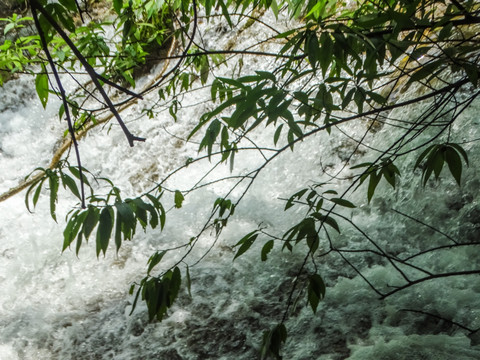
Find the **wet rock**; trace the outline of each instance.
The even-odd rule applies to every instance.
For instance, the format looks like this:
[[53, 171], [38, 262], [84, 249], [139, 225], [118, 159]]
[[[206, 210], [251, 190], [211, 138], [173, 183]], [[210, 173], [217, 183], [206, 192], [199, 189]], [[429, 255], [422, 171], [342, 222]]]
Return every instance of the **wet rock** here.
[[471, 346], [475, 346], [480, 344], [480, 329], [477, 329], [476, 331], [468, 335], [468, 336], [470, 339], [470, 344]]
[[8, 16], [16, 12], [22, 12], [24, 11], [26, 7], [26, 2], [24, 1], [12, 0], [0, 0], [0, 15], [1, 17]]
[[431, 334], [435, 334], [444, 333], [451, 334], [453, 331], [453, 324], [449, 321], [440, 317], [425, 315], [424, 317], [417, 320], [414, 327], [417, 329], [417, 333], [421, 335], [426, 334], [426, 335]]
[[199, 359], [207, 359], [223, 355], [227, 355], [233, 359], [235, 354], [244, 353], [248, 350], [246, 343], [247, 336], [243, 331], [236, 326], [235, 321], [219, 318], [213, 318], [205, 323], [190, 323], [185, 333], [187, 346], [190, 352], [194, 352]]
[[336, 360], [346, 359], [350, 354], [350, 350], [347, 346], [347, 340], [345, 335], [338, 330], [324, 327], [319, 327], [315, 329], [315, 333], [317, 334], [319, 339], [323, 339], [327, 341], [319, 341], [318, 345], [319, 347], [319, 353], [326, 354], [330, 355], [329, 359]]
[[[173, 349], [169, 349], [157, 353], [155, 356], [156, 359], [160, 359], [177, 360], [182, 360], [185, 358], [183, 358], [178, 354], [177, 350]], [[142, 359], [144, 358], [138, 358], [138, 360]]]

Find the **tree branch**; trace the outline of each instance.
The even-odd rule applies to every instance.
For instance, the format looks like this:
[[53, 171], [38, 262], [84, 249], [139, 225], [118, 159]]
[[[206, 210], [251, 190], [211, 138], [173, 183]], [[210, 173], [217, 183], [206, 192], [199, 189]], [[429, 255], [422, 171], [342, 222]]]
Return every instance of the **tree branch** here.
[[134, 141], [145, 141], [145, 138], [136, 137], [130, 132], [121, 118], [117, 110], [106, 93], [99, 81], [99, 76], [83, 56], [64, 31], [43, 7], [37, 3], [37, 0], [30, 0], [32, 11], [35, 9], [39, 11], [62, 38], [70, 48], [86, 70], [95, 86], [102, 96], [106, 104], [115, 117], [126, 136], [130, 146], [134, 147]]

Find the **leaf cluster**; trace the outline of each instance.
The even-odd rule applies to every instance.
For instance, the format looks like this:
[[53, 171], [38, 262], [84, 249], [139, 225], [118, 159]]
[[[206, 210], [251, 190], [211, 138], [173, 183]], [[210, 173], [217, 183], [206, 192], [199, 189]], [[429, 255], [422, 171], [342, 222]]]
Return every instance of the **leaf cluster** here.
[[[148, 310], [150, 320], [156, 319], [161, 322], [167, 311], [173, 304], [178, 295], [181, 284], [181, 273], [178, 267], [176, 267], [172, 270], [168, 270], [161, 278], [155, 277], [143, 281], [140, 288], [137, 293], [137, 299], [139, 294], [141, 291], [142, 298], [146, 303]], [[132, 286], [131, 293], [133, 293], [133, 288]]]
[[438, 179], [445, 163], [447, 164], [451, 173], [458, 185], [460, 185], [462, 173], [462, 157], [468, 167], [468, 156], [464, 149], [460, 145], [452, 143], [445, 144], [437, 144], [427, 147], [419, 156], [414, 167], [417, 168], [422, 168], [422, 177], [423, 185], [425, 185], [433, 173], [436, 179]]

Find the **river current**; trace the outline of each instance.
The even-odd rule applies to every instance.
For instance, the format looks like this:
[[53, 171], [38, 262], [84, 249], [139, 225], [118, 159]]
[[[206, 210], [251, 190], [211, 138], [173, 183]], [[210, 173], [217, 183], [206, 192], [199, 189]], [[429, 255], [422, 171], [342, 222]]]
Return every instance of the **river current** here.
[[[303, 258], [303, 251], [283, 252], [276, 246], [265, 263], [260, 260], [260, 244], [233, 262], [236, 249], [231, 248], [242, 236], [260, 226], [279, 236], [302, 216], [300, 211], [283, 212], [284, 198], [326, 174], [342, 170], [342, 162], [356, 145], [335, 129], [331, 135], [322, 133], [297, 144], [294, 152], [285, 152], [260, 174], [216, 243], [214, 233], [205, 233], [188, 259], [192, 283], [190, 297], [184, 285], [177, 301], [163, 322], [148, 322], [148, 312], [141, 302], [130, 316], [133, 297], [128, 292], [130, 285], [145, 276], [148, 258], [155, 251], [181, 245], [197, 234], [210, 212], [215, 199], [226, 194], [235, 180], [228, 180], [206, 186], [187, 195], [182, 209], [173, 209], [173, 199], [166, 194], [167, 222], [164, 230], [138, 231], [133, 241], [125, 243], [117, 255], [113, 247], [97, 260], [94, 243], [85, 244], [77, 257], [73, 248], [62, 253], [64, 217], [77, 202], [62, 192], [58, 206], [58, 224], [50, 218], [48, 192], [43, 192], [33, 214], [24, 205], [24, 192], [0, 203], [0, 360], [75, 359], [113, 359], [117, 360], [150, 359], [257, 359], [263, 332], [281, 320], [292, 281]], [[351, 359], [418, 359], [439, 360], [480, 358], [480, 339], [469, 331], [480, 327], [480, 283], [478, 275], [437, 279], [413, 286], [382, 300], [339, 256], [331, 256], [317, 259], [319, 270], [327, 285], [326, 294], [315, 316], [303, 298], [287, 321], [288, 339], [283, 350], [284, 359]], [[477, 99], [457, 120], [455, 126], [456, 141], [464, 142], [470, 157], [470, 168], [465, 168], [460, 188], [446, 170], [439, 181], [432, 181], [423, 189], [419, 174], [412, 172], [414, 157], [402, 163], [400, 184], [394, 191], [386, 184], [380, 184], [372, 204], [368, 205], [364, 189], [357, 190], [350, 198], [358, 206], [343, 213], [386, 250], [396, 255], [405, 257], [433, 246], [449, 244], [448, 239], [433, 227], [460, 241], [478, 241], [480, 234], [479, 176], [478, 119], [480, 104]], [[130, 148], [120, 128], [114, 124], [97, 127], [79, 142], [84, 166], [95, 174], [111, 178], [127, 197], [149, 189], [161, 178], [197, 155], [198, 144], [184, 142], [201, 112], [210, 109], [207, 90], [199, 88], [180, 99], [183, 106], [176, 122], [164, 111], [152, 119], [142, 116], [143, 104], [154, 98], [155, 93], [122, 113], [131, 132], [148, 140]], [[31, 78], [22, 76], [0, 88], [0, 193], [8, 190], [38, 166], [47, 167], [65, 128], [57, 116], [59, 101], [53, 98], [44, 111], [34, 92]], [[450, 251], [436, 251], [418, 257], [417, 264], [440, 272], [478, 269], [480, 262], [478, 247], [466, 246]], [[385, 289], [400, 283], [402, 278], [387, 263], [365, 253], [351, 253], [349, 259], [369, 281]], [[207, 159], [188, 167], [169, 179], [164, 188], [186, 190], [199, 181], [205, 183], [231, 175], [228, 165], [219, 165], [203, 180], [204, 175], [216, 163]], [[365, 238], [345, 223], [339, 223], [343, 231], [332, 239], [338, 247], [365, 249]], [[260, 151], [247, 150], [237, 156], [232, 174], [244, 174], [263, 163]], [[228, 37], [220, 23], [202, 24], [205, 46], [221, 46]], [[266, 29], [255, 26], [237, 35], [237, 43], [245, 47], [263, 37]], [[365, 143], [375, 147], [388, 146], [391, 128], [368, 134]], [[271, 68], [275, 61], [244, 57], [242, 72]], [[269, 128], [255, 134], [254, 143], [271, 146], [272, 133]], [[360, 122], [341, 128], [356, 138], [368, 127]], [[182, 254], [172, 250], [159, 267], [167, 268]], [[371, 160], [369, 152], [361, 149], [352, 160], [352, 164]], [[390, 113], [390, 117], [407, 119], [419, 111], [413, 107], [406, 112]], [[138, 87], [156, 75], [154, 70], [138, 83]], [[232, 69], [219, 67], [217, 75], [228, 74]], [[264, 51], [279, 49], [274, 45], [264, 44]], [[240, 188], [232, 193], [233, 198], [242, 194]], [[342, 186], [330, 180], [337, 190]]]

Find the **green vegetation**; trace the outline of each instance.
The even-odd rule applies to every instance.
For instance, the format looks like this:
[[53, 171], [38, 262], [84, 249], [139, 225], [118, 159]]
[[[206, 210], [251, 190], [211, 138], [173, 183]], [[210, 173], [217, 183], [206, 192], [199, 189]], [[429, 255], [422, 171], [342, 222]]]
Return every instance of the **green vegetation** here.
[[[134, 309], [139, 299], [146, 302], [150, 319], [162, 320], [184, 285], [190, 288], [188, 257], [206, 229], [214, 229], [218, 238], [258, 175], [285, 151], [297, 151], [298, 143], [317, 134], [339, 132], [344, 123], [365, 122], [365, 134], [357, 140], [344, 165], [354, 174], [345, 180], [341, 193], [321, 178], [310, 184], [298, 184], [298, 188], [278, 211], [302, 208], [303, 218], [280, 236], [269, 234], [260, 227], [238, 237], [234, 259], [239, 259], [257, 242], [262, 242], [261, 261], [268, 261], [273, 247], [292, 252], [295, 247], [305, 252], [303, 263], [291, 288], [281, 321], [264, 335], [261, 357], [281, 359], [281, 347], [287, 338], [286, 319], [292, 315], [294, 304], [304, 298], [315, 314], [319, 303], [328, 292], [316, 262], [319, 257], [335, 253], [356, 270], [332, 242], [330, 234], [342, 232], [342, 225], [357, 227], [345, 217], [344, 211], [356, 207], [351, 194], [362, 190], [369, 203], [374, 198], [378, 185], [384, 182], [395, 190], [402, 174], [399, 162], [410, 157], [424, 186], [435, 179], [452, 177], [461, 186], [463, 164], [468, 165], [468, 153], [458, 141], [453, 124], [479, 95], [480, 7], [477, 1], [403, 0], [372, 0], [355, 2], [290, 0], [232, 1], [165, 1], [113, 0], [110, 12], [101, 19], [89, 20], [89, 8], [78, 7], [74, 0], [47, 1], [29, 0], [29, 16], [14, 15], [2, 19], [5, 38], [0, 48], [0, 83], [16, 72], [32, 74], [40, 101], [45, 108], [50, 94], [56, 93], [64, 100], [58, 116], [67, 119], [71, 142], [76, 151], [76, 167], [65, 159], [55, 162], [49, 169], [38, 169], [25, 195], [28, 209], [38, 202], [41, 189], [49, 184], [51, 217], [55, 220], [60, 185], [79, 199], [80, 205], [69, 213], [64, 233], [63, 250], [75, 245], [77, 252], [95, 231], [96, 256], [106, 252], [112, 239], [118, 251], [124, 241], [133, 239], [137, 228], [162, 228], [168, 219], [164, 208], [162, 183], [136, 198], [122, 198], [120, 190], [107, 178], [94, 179], [108, 184], [111, 190], [105, 195], [96, 194], [90, 184], [95, 177], [81, 166], [76, 140], [82, 130], [96, 123], [99, 110], [109, 109], [120, 123], [130, 145], [143, 140], [131, 134], [104, 87], [114, 87], [125, 95], [122, 103], [136, 101], [149, 91], [158, 91], [158, 103], [144, 104], [146, 116], [153, 117], [166, 105], [175, 121], [181, 108], [180, 95], [198, 84], [210, 87], [213, 107], [201, 115], [189, 138], [201, 136], [199, 150], [210, 159], [235, 167], [235, 159], [243, 155], [242, 142], [256, 132], [271, 128], [273, 147], [268, 149], [264, 163], [238, 180], [245, 190], [241, 196], [217, 199], [204, 227], [184, 247], [184, 256], [170, 268], [158, 274], [154, 268], [169, 255], [167, 251], [156, 252], [149, 260], [146, 276], [129, 290], [135, 297]], [[276, 35], [266, 40], [282, 45], [276, 54], [247, 49], [206, 49], [196, 42], [200, 18], [207, 22], [221, 15], [230, 28], [246, 27], [261, 21], [260, 14], [270, 10], [276, 17], [287, 16], [296, 21], [288, 30], [274, 30]], [[418, 283], [444, 276], [479, 274], [480, 270], [433, 272], [421, 269], [422, 275], [413, 279], [403, 269], [415, 266], [407, 260], [401, 260], [367, 239], [375, 249], [406, 281], [395, 289], [373, 289], [382, 299]], [[276, 57], [275, 68], [231, 77], [216, 77], [213, 70], [221, 64], [234, 67], [242, 56]], [[384, 127], [400, 128], [384, 149], [369, 149], [372, 161], [352, 166], [349, 161], [362, 146], [363, 139]], [[138, 67], [160, 58], [173, 62], [172, 66], [148, 88], [134, 93]], [[72, 73], [85, 71], [93, 85], [73, 95], [64, 91], [58, 72]], [[410, 121], [397, 121], [384, 114], [392, 110], [410, 107], [422, 103], [422, 109]], [[174, 190], [174, 207], [179, 208], [190, 191]], [[100, 100], [101, 109], [87, 110], [83, 104], [93, 96]], [[24, 26], [36, 27], [36, 35], [20, 35]], [[107, 31], [113, 31], [119, 41], [111, 42]], [[452, 241], [449, 246], [479, 246]], [[168, 50], [174, 44], [179, 56], [172, 56]]]

